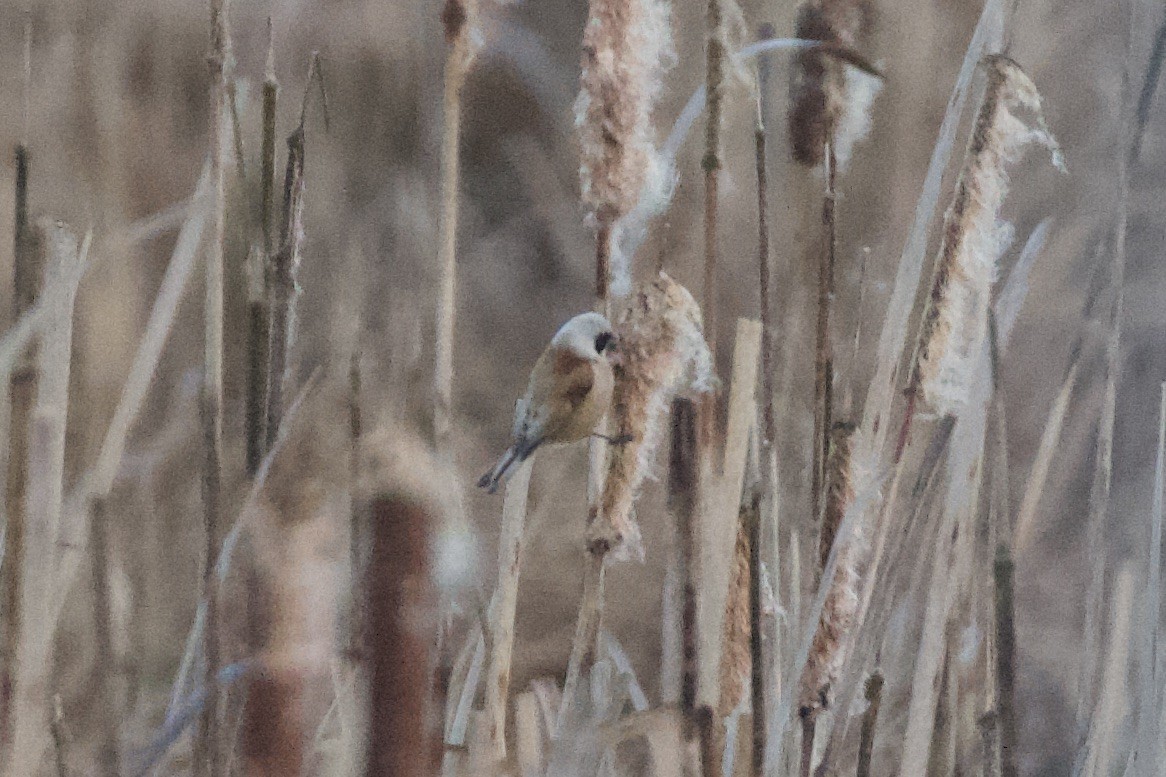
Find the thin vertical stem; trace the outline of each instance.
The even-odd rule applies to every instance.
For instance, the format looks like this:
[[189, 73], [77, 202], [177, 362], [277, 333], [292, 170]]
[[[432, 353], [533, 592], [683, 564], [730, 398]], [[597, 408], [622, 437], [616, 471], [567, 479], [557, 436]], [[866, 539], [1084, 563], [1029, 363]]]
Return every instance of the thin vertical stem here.
[[195, 773], [201, 777], [217, 777], [221, 772], [221, 696], [213, 682], [219, 668], [219, 592], [213, 568], [221, 522], [223, 362], [224, 267], [223, 252], [225, 233], [226, 188], [228, 144], [228, 99], [231, 62], [227, 0], [210, 0], [210, 53], [212, 121], [212, 178], [215, 187], [214, 226], [212, 241], [207, 251], [204, 317], [204, 370], [201, 407], [204, 451], [204, 465], [202, 491], [204, 544], [202, 560], [202, 594], [207, 604], [207, 625], [203, 639], [204, 685], [210, 695], [200, 717], [196, 734]]
[[1018, 742], [1015, 688], [1015, 660], [1016, 640], [1014, 618], [1013, 562], [1007, 546], [1002, 543], [997, 546], [994, 565], [996, 632], [996, 677], [1000, 736], [1001, 768], [1003, 777], [1018, 777], [1017, 757]]
[[668, 505], [676, 523], [677, 540], [680, 546], [679, 561], [679, 575], [682, 587], [682, 662], [680, 704], [684, 719], [684, 739], [689, 743], [696, 734], [694, 713], [696, 703], [698, 634], [694, 560], [698, 554], [696, 511], [698, 502], [699, 469], [697, 459], [697, 447], [696, 410], [689, 399], [679, 398], [673, 401], [668, 486]]
[[832, 411], [833, 363], [830, 326], [833, 301], [836, 251], [835, 182], [837, 166], [832, 132], [826, 142], [826, 182], [822, 208], [822, 221], [826, 231], [826, 243], [820, 255], [818, 286], [815, 356], [814, 436], [812, 482], [812, 516], [815, 526], [820, 519], [825, 481], [825, 470]]
[[360, 467], [363, 429], [361, 398], [362, 391], [361, 352], [357, 347], [351, 356], [349, 374], [348, 408], [349, 414], [349, 505], [350, 539], [349, 553], [350, 561], [350, 590], [349, 657], [358, 664], [362, 664], [367, 660], [365, 594], [367, 575], [366, 549], [369, 538], [366, 512], [360, 509], [356, 497], [361, 475]]

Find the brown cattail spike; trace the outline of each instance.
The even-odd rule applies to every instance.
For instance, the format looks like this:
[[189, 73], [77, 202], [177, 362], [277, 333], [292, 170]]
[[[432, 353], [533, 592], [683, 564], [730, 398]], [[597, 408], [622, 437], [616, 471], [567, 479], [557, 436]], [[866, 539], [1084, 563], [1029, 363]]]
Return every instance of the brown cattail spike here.
[[[816, 166], [823, 162], [826, 142], [833, 135], [837, 160], [843, 168], [849, 159], [852, 147], [867, 133], [870, 106], [881, 85], [880, 79], [844, 64], [837, 57], [821, 50], [808, 49], [798, 54], [792, 77], [789, 122], [791, 149], [794, 160], [803, 165]], [[874, 20], [874, 8], [870, 0], [809, 0], [799, 8], [795, 34], [802, 39], [826, 41], [844, 50], [853, 50], [862, 46], [869, 37]]]
[[983, 59], [989, 82], [971, 135], [953, 202], [946, 213], [942, 241], [920, 339], [920, 346], [910, 388], [921, 390], [928, 405], [941, 415], [956, 414], [966, 401], [972, 373], [978, 363], [988, 324], [988, 312], [999, 257], [1012, 238], [1011, 225], [998, 219], [1010, 180], [1005, 167], [1033, 143], [1049, 148], [1054, 166], [1064, 169], [1059, 147], [1043, 121], [1040, 96], [1034, 84], [1014, 61], [998, 54]]
[[[799, 707], [803, 718], [812, 719], [829, 704], [831, 687], [837, 680], [846, 657], [847, 640], [854, 625], [858, 607], [858, 585], [868, 550], [868, 539], [862, 525], [856, 525], [846, 545], [838, 548], [838, 559], [834, 576], [821, 614], [799, 690]], [[854, 424], [839, 422], [832, 429], [830, 437], [830, 454], [827, 464], [827, 501], [822, 532], [821, 555], [823, 562], [827, 559], [842, 521], [855, 495], [853, 484], [856, 480], [851, 453], [856, 445]]]

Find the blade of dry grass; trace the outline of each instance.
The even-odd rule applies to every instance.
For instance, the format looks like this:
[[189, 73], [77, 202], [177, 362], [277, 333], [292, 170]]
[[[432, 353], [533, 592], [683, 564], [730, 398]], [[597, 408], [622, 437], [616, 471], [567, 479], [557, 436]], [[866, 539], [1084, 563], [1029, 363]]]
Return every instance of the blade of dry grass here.
[[1020, 555], [1034, 538], [1037, 512], [1053, 459], [1057, 451], [1061, 433], [1080, 366], [1079, 359], [1075, 357], [1067, 372], [1049, 413], [1025, 488], [1020, 507], [1017, 513], [1013, 542], [1013, 552]]
[[489, 730], [493, 758], [500, 762], [506, 758], [506, 721], [515, 625], [515, 620], [528, 492], [534, 459], [530, 458], [521, 464], [506, 485], [499, 545], [498, 577], [489, 618], [491, 631], [491, 650], [489, 668], [486, 680], [486, 724]]
[[24, 533], [20, 577], [20, 630], [16, 641], [12, 743], [6, 773], [18, 777], [31, 777], [36, 774], [49, 741], [48, 734], [52, 718], [49, 689], [53, 688], [52, 666], [54, 623], [51, 610], [57, 589], [55, 562], [61, 527], [74, 302], [93, 234], [88, 234], [79, 248], [75, 235], [61, 222], [46, 224], [43, 228], [47, 260], [43, 287], [53, 300], [52, 312], [38, 347], [36, 397], [31, 417], [26, 504], [27, 525]]

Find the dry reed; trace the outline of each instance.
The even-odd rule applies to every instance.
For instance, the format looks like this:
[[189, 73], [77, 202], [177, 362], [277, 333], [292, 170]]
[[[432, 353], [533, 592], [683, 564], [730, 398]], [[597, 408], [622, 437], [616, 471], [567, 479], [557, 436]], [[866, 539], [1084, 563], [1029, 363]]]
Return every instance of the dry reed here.
[[453, 356], [456, 304], [457, 232], [460, 186], [461, 93], [479, 46], [477, 28], [478, 0], [445, 0], [441, 17], [448, 50], [443, 79], [443, 113], [441, 155], [441, 207], [440, 211], [438, 261], [440, 277], [437, 302], [433, 411], [433, 433], [438, 454], [452, 460]]
[[222, 699], [212, 684], [220, 665], [220, 625], [219, 588], [213, 575], [213, 560], [217, 551], [222, 519], [223, 443], [224, 244], [226, 237], [226, 199], [230, 84], [233, 79], [233, 58], [229, 33], [229, 6], [226, 0], [210, 0], [210, 94], [212, 134], [211, 162], [214, 197], [212, 240], [207, 254], [204, 308], [204, 370], [200, 406], [204, 453], [202, 489], [204, 546], [202, 556], [202, 595], [207, 603], [207, 621], [202, 648], [203, 666], [203, 685], [210, 695], [199, 720], [195, 738], [194, 772], [201, 777], [218, 777], [222, 772], [224, 757], [222, 750]]

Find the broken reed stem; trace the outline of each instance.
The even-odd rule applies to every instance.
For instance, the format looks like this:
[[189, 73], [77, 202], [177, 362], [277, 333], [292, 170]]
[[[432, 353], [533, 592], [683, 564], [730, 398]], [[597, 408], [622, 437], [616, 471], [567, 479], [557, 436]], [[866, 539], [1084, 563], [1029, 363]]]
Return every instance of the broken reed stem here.
[[222, 718], [221, 693], [214, 681], [220, 668], [219, 645], [220, 633], [219, 590], [213, 568], [222, 516], [221, 494], [223, 475], [222, 419], [223, 405], [224, 248], [226, 220], [226, 189], [229, 121], [227, 104], [232, 63], [228, 25], [228, 0], [210, 0], [210, 92], [212, 127], [212, 178], [214, 185], [213, 235], [207, 252], [204, 310], [204, 371], [200, 405], [204, 452], [202, 487], [204, 539], [201, 594], [207, 605], [207, 624], [203, 638], [203, 685], [209, 695], [199, 719], [195, 737], [194, 772], [199, 777], [219, 777], [223, 763], [220, 755]]
[[284, 393], [287, 387], [290, 370], [289, 355], [295, 328], [295, 303], [298, 292], [297, 277], [304, 234], [303, 227], [305, 146], [304, 127], [302, 123], [287, 137], [287, 158], [283, 196], [283, 216], [280, 244], [271, 259], [268, 276], [270, 308], [266, 419], [265, 424], [266, 448], [270, 450], [278, 433], [284, 412]]
[[1011, 553], [1003, 543], [997, 546], [994, 564], [996, 643], [996, 675], [1001, 767], [1002, 777], [1018, 777], [1018, 734], [1016, 708], [1015, 663], [1016, 640], [1014, 619], [1015, 615], [1013, 572], [1014, 568]]
[[856, 772], [856, 777], [870, 777], [873, 748], [884, 680], [883, 676], [877, 669], [867, 680], [865, 686], [865, 696], [867, 703], [867, 708], [863, 714]]
[[486, 724], [489, 734], [493, 759], [499, 763], [506, 758], [506, 733], [507, 709], [515, 628], [515, 621], [527, 500], [533, 463], [531, 459], [520, 464], [506, 487], [499, 544], [498, 575], [494, 597], [489, 613], [491, 650], [486, 685]]
[[270, 370], [272, 265], [274, 260], [274, 211], [276, 114], [278, 99], [278, 83], [275, 76], [272, 22], [268, 17], [268, 49], [265, 78], [262, 90], [262, 120], [260, 228], [263, 251], [249, 263], [252, 293], [249, 299], [248, 363], [249, 367], [246, 415], [247, 438], [246, 461], [247, 475], [254, 478], [268, 446], [267, 419], [267, 399], [269, 391]]
[[425, 719], [428, 694], [429, 638], [420, 624], [433, 603], [430, 569], [430, 528], [439, 524], [420, 499], [404, 489], [378, 487], [367, 499], [371, 538], [368, 582], [365, 607], [369, 618], [369, 633], [378, 635], [370, 644], [368, 695], [369, 730], [364, 773], [365, 777], [409, 777], [435, 772], [437, 748]]
[[117, 777], [120, 773], [118, 730], [123, 711], [119, 708], [115, 685], [118, 663], [113, 644], [111, 607], [108, 564], [112, 550], [109, 535], [107, 505], [105, 497], [97, 497], [90, 504], [91, 532], [90, 539], [94, 592], [95, 691], [105, 714], [100, 715], [97, 766], [101, 777]]
[[765, 662], [764, 658], [762, 580], [762, 502], [760, 486], [753, 491], [750, 508], [747, 514], [748, 523], [749, 561], [749, 627], [751, 714], [752, 733], [751, 738], [751, 774], [761, 776], [764, 764], [766, 728]]
[[438, 262], [440, 276], [437, 301], [433, 411], [433, 435], [438, 454], [448, 462], [452, 459], [453, 356], [456, 304], [456, 263], [460, 176], [459, 145], [461, 121], [461, 95], [475, 52], [474, 33], [476, 0], [446, 0], [442, 13], [442, 19], [448, 51], [443, 78], [443, 115], [441, 153], [441, 209], [439, 219], [439, 243]]
[[835, 203], [836, 159], [832, 133], [828, 133], [825, 151], [825, 188], [822, 207], [822, 222], [825, 229], [825, 245], [819, 256], [819, 269], [814, 369], [815, 379], [812, 487], [812, 525], [818, 525], [822, 515], [826, 460], [828, 454], [832, 407], [833, 361], [830, 327], [834, 290], [836, 239]]
[[[27, 464], [31, 415], [37, 389], [35, 341], [19, 360], [9, 379], [9, 432], [5, 494], [6, 535], [3, 564], [5, 630], [4, 647], [5, 668], [2, 679], [7, 685], [11, 680], [21, 625], [20, 599], [25, 503], [27, 484]], [[40, 293], [43, 273], [43, 254], [29, 222], [28, 194], [29, 172], [29, 154], [27, 145], [16, 145], [15, 226], [12, 324], [16, 323], [35, 303]], [[8, 718], [10, 699], [5, 689], [0, 700], [0, 721], [10, 730], [11, 723]]]

